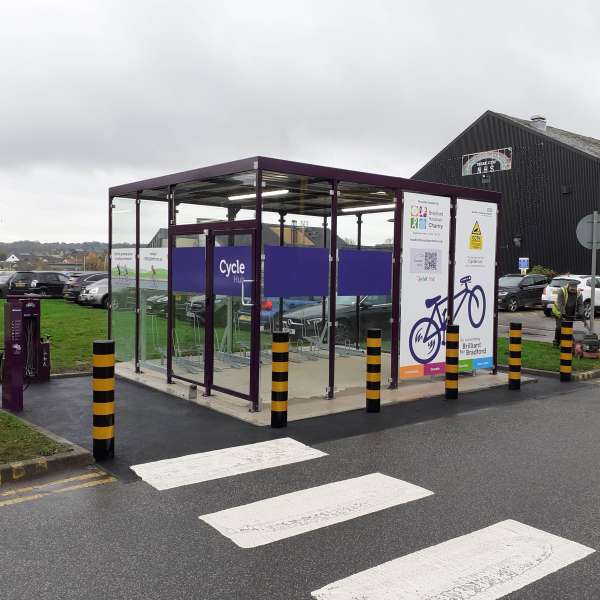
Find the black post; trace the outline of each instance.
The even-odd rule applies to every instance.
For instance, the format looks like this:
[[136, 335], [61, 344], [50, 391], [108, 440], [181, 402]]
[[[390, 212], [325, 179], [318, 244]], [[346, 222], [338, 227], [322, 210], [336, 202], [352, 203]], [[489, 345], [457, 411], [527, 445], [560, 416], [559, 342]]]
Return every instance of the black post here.
[[380, 412], [381, 388], [381, 356], [382, 334], [381, 329], [368, 329], [367, 338], [367, 357], [366, 380], [366, 412], [372, 413], [375, 412]]
[[92, 387], [93, 391], [93, 424], [92, 428], [93, 446], [93, 457], [98, 461], [114, 458], [115, 408], [114, 396], [115, 382], [115, 345], [113, 340], [95, 340], [93, 344], [93, 355], [92, 359], [93, 369]]
[[521, 386], [521, 364], [522, 342], [522, 323], [511, 322], [509, 332], [509, 389], [514, 390], [519, 390]]
[[289, 332], [274, 331], [272, 341], [272, 381], [271, 404], [271, 426], [275, 428], [287, 427], [288, 407], [288, 378], [289, 344]]
[[571, 381], [572, 375], [572, 363], [573, 341], [573, 322], [569, 321], [563, 320], [561, 324], [560, 341], [560, 382], [567, 382]]
[[458, 385], [459, 363], [459, 326], [451, 324], [447, 326], [446, 335], [446, 354], [445, 377], [445, 399], [450, 400], [454, 400], [458, 398]]

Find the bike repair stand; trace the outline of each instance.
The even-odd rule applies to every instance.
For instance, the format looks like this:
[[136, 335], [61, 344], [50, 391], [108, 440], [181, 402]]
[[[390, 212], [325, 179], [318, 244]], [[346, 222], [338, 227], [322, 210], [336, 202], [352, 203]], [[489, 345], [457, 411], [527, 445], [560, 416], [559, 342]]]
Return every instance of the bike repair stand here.
[[2, 384], [2, 408], [15, 412], [21, 412], [23, 408], [23, 388], [24, 384], [48, 381], [50, 377], [50, 346], [49, 341], [41, 341], [40, 336], [40, 324], [41, 310], [39, 297], [24, 296], [8, 296], [4, 310], [4, 353]]

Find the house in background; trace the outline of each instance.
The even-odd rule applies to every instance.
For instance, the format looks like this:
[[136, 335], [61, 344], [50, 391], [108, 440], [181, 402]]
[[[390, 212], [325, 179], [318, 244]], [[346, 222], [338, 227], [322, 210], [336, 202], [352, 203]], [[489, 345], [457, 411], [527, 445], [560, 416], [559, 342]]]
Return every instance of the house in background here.
[[19, 262], [20, 259], [14, 254], [11, 254], [6, 258], [4, 262], [11, 264], [15, 264]]
[[576, 236], [576, 226], [580, 219], [600, 207], [600, 140], [549, 126], [543, 116], [535, 116], [528, 120], [487, 111], [437, 154], [412, 177], [421, 180], [494, 190], [502, 193], [499, 220], [499, 267], [502, 273], [518, 271], [518, 257], [529, 257], [531, 266], [540, 264], [561, 272], [586, 273], [590, 271], [590, 252], [578, 244]]

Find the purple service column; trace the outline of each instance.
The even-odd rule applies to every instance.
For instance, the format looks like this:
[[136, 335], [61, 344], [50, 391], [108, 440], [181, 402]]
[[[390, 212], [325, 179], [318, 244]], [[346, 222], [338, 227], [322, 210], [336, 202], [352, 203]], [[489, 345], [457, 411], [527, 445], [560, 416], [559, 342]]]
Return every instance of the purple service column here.
[[23, 408], [23, 369], [24, 365], [23, 330], [23, 317], [22, 306], [19, 298], [8, 298], [5, 307], [5, 322], [4, 343], [5, 351], [2, 387], [2, 408], [15, 412], [21, 412]]

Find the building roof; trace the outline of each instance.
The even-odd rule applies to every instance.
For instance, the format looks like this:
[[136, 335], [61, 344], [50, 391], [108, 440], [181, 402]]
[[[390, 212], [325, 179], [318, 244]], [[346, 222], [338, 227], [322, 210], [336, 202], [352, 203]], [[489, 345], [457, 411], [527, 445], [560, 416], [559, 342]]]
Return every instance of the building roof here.
[[545, 130], [538, 129], [531, 120], [523, 119], [500, 113], [496, 113], [489, 111], [490, 113], [509, 120], [527, 128], [538, 134], [546, 136], [554, 140], [583, 152], [600, 160], [600, 140], [572, 132], [553, 127], [547, 125]]

